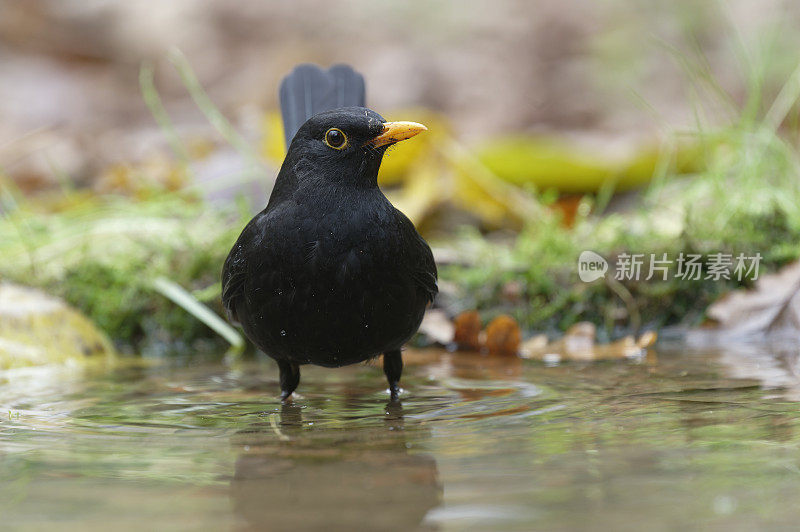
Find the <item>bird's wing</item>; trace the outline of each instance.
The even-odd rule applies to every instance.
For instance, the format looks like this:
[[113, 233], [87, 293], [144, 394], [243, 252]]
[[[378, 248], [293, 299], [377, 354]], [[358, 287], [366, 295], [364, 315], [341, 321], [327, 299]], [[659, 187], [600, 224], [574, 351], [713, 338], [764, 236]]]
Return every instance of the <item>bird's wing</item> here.
[[252, 247], [254, 234], [258, 231], [259, 220], [263, 217], [263, 212], [251, 220], [245, 227], [234, 245], [225, 261], [222, 271], [222, 301], [229, 321], [238, 325], [240, 320], [237, 314], [237, 300], [244, 295], [245, 285], [249, 275], [249, 267], [247, 257], [247, 250]]
[[438, 293], [438, 283], [437, 285], [438, 275], [437, 270], [431, 249], [423, 239], [417, 234], [419, 253], [419, 260], [412, 269], [412, 277], [417, 285], [423, 289], [428, 295], [429, 302], [433, 302], [434, 298]]
[[412, 251], [408, 254], [410, 261], [408, 268], [415, 285], [427, 295], [429, 303], [433, 301], [438, 292], [438, 273], [432, 252], [426, 241], [421, 237], [410, 220], [401, 212], [401, 211], [394, 209], [401, 225], [401, 232], [406, 240], [405, 247]]
[[364, 78], [350, 67], [343, 64], [335, 65], [326, 71], [313, 64], [300, 64], [280, 82], [279, 97], [287, 149], [299, 128], [310, 118], [317, 113], [343, 107], [357, 106], [365, 107], [365, 85]]
[[236, 302], [239, 296], [243, 294], [244, 287], [246, 276], [246, 267], [241, 256], [242, 255], [238, 248], [239, 244], [238, 241], [236, 245], [228, 256], [224, 264], [222, 274], [222, 301], [229, 321], [236, 325], [240, 324], [236, 309]]

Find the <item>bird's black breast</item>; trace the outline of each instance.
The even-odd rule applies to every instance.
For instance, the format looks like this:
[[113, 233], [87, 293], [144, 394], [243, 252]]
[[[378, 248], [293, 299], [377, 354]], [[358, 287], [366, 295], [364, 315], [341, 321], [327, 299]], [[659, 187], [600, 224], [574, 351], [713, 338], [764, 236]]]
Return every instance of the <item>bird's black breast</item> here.
[[259, 215], [246, 227], [226, 262], [223, 277], [223, 298], [229, 313], [239, 321], [250, 339], [273, 358], [329, 366], [338, 366], [362, 361], [388, 350], [398, 349], [416, 332], [427, 304], [435, 293], [436, 272], [430, 250], [407, 219], [392, 207], [376, 188], [376, 194], [360, 194], [357, 201], [327, 196], [322, 205], [286, 201]]

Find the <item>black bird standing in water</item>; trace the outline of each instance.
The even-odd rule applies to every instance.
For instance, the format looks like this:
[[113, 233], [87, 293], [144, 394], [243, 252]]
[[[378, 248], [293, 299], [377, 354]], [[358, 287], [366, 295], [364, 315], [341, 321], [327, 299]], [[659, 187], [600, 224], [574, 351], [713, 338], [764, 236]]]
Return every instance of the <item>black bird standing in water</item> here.
[[266, 208], [247, 224], [225, 262], [222, 274], [223, 302], [230, 320], [240, 323], [248, 339], [279, 363], [282, 400], [288, 398], [298, 385], [301, 364], [337, 367], [364, 361], [383, 354], [383, 366], [393, 399], [398, 397], [402, 368], [401, 347], [417, 331], [426, 307], [437, 293], [437, 273], [431, 250], [406, 216], [393, 207], [377, 186], [377, 173], [387, 147], [427, 129], [414, 122], [386, 122], [379, 114], [364, 107], [365, 92], [363, 78], [349, 67], [340, 64], [326, 71], [312, 65], [300, 65], [281, 82], [280, 99], [288, 150]]

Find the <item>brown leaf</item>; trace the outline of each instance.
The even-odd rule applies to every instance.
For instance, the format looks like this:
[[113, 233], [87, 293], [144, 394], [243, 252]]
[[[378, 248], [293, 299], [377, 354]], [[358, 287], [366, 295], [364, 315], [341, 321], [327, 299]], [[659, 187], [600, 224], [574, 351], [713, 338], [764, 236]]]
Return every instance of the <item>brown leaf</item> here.
[[480, 350], [480, 342], [481, 322], [480, 317], [477, 311], [467, 311], [457, 315], [454, 321], [455, 328], [454, 341], [460, 349], [476, 351]]
[[596, 344], [596, 328], [594, 324], [587, 322], [579, 322], [568, 329], [562, 339], [549, 343], [544, 335], [537, 336], [527, 341], [522, 345], [521, 354], [523, 358], [536, 359], [555, 364], [564, 361], [583, 361], [610, 360], [640, 357], [646, 354], [648, 348], [655, 344], [658, 335], [651, 331], [645, 333], [637, 340], [629, 336], [608, 344]]
[[521, 339], [521, 333], [520, 328], [515, 319], [507, 315], [500, 315], [490, 322], [486, 329], [486, 347], [490, 355], [497, 356], [515, 356], [519, 351]]
[[707, 311], [708, 316], [718, 323], [719, 327], [737, 335], [772, 332], [800, 331], [800, 262], [794, 262], [778, 272], [761, 277], [753, 290], [738, 290], [728, 294], [710, 306]]

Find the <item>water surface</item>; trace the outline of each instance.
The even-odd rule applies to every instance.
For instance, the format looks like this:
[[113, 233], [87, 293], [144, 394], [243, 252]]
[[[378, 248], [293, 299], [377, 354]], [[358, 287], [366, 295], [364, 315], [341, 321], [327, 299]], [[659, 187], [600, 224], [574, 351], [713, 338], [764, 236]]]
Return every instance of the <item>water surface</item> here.
[[138, 530], [142, 528], [186, 530], [552, 530], [737, 530], [793, 528], [800, 520], [800, 414], [792, 354], [763, 348], [716, 350], [663, 347], [640, 360], [546, 366], [538, 362], [435, 351], [408, 351], [401, 405], [389, 403], [380, 366], [357, 366], [334, 370], [304, 367], [298, 398], [287, 406], [277, 400], [277, 372], [273, 363], [168, 365], [147, 362], [123, 363], [112, 368], [40, 369], [0, 373], [0, 516], [4, 529]]

